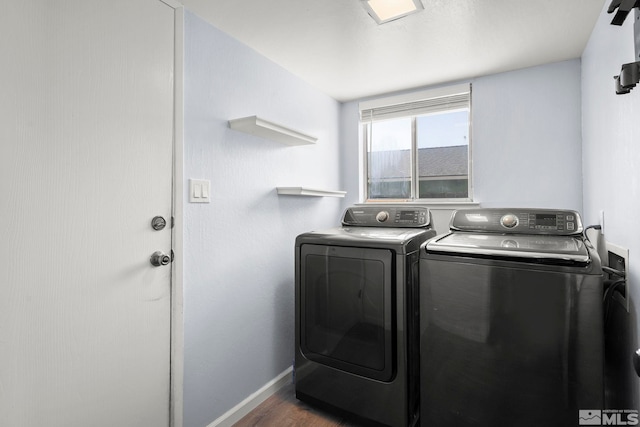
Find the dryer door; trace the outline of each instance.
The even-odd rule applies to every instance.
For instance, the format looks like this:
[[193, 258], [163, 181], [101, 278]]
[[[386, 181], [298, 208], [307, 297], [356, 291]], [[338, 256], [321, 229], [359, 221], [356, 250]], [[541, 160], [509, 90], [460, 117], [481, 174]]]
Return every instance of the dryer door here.
[[395, 372], [392, 352], [395, 335], [394, 309], [392, 303], [394, 285], [392, 271], [393, 252], [385, 249], [358, 248], [307, 244], [301, 246], [300, 297], [299, 339], [301, 352], [309, 360], [359, 375], [382, 381], [392, 381]]

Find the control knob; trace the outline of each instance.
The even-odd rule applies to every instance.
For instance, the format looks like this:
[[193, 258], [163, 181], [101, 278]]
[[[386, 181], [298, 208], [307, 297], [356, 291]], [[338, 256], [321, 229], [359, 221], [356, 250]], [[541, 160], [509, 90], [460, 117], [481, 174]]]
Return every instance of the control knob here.
[[389, 217], [389, 213], [385, 211], [380, 211], [376, 216], [376, 220], [379, 222], [386, 222]]
[[518, 218], [516, 215], [510, 214], [506, 214], [508, 215], [504, 215], [501, 219], [501, 225], [507, 228], [512, 228], [518, 225]]

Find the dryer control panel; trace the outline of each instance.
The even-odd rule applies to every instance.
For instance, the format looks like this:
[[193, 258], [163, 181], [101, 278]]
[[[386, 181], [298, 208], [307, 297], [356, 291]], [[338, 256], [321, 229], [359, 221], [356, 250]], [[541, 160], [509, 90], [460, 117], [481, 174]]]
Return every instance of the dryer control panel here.
[[343, 215], [342, 225], [347, 226], [393, 227], [396, 228], [425, 228], [430, 226], [431, 220], [429, 209], [424, 207], [398, 206], [385, 205], [381, 206], [356, 206], [348, 208]]
[[575, 235], [583, 232], [583, 226], [580, 216], [576, 211], [566, 210], [535, 209], [525, 208], [487, 208], [485, 209], [477, 209], [459, 210], [454, 212], [450, 224], [450, 230], [522, 234]]

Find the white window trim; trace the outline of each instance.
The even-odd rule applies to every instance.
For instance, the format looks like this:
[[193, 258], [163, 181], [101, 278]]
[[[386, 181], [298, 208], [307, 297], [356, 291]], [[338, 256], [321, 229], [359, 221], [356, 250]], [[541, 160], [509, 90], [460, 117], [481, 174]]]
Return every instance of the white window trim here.
[[363, 101], [359, 103], [359, 111], [386, 106], [416, 102], [420, 100], [440, 97], [451, 96], [458, 94], [470, 93], [471, 83], [466, 83], [450, 86], [442, 87], [420, 91], [403, 94]]
[[[359, 103], [358, 112], [359, 121], [358, 130], [360, 153], [360, 199], [363, 204], [377, 204], [400, 203], [456, 205], [478, 204], [473, 200], [472, 157], [472, 111], [471, 82], [467, 83], [445, 86], [363, 101]], [[469, 93], [469, 136], [468, 159], [468, 175], [469, 185], [467, 198], [402, 199], [368, 199], [367, 177], [368, 169], [368, 151], [362, 124], [367, 121], [361, 118], [362, 111], [382, 107], [416, 102], [426, 99], [451, 96]]]

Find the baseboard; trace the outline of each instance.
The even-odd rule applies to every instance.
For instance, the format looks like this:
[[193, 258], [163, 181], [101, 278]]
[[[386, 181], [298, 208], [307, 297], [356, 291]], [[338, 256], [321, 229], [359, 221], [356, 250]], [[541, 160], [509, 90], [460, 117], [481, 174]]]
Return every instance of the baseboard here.
[[291, 382], [291, 376], [293, 368], [289, 367], [275, 378], [255, 392], [207, 426], [208, 427], [230, 427], [258, 406], [281, 388]]

